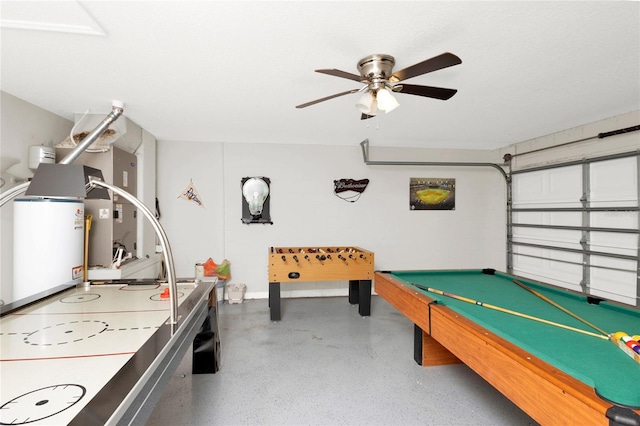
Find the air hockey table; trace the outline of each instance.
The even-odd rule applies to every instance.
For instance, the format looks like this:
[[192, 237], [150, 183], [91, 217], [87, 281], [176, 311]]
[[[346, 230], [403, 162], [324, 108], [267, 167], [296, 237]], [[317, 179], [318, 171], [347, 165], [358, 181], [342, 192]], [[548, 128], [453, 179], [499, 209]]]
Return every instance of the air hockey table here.
[[211, 300], [215, 301], [215, 281], [177, 280], [178, 311], [176, 324], [171, 324], [166, 282], [136, 280], [126, 282], [106, 282], [100, 285], [61, 287], [49, 292], [46, 298], [37, 297], [22, 307], [3, 306], [0, 321], [0, 425], [33, 425], [70, 424], [74, 425], [142, 424], [161, 395], [164, 387], [210, 313]]

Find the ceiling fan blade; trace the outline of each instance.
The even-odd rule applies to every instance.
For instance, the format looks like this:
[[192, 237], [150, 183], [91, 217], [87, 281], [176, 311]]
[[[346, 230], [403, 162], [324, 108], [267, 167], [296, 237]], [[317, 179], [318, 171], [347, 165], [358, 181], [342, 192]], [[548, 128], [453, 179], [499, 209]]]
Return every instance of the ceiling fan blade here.
[[461, 59], [457, 56], [448, 52], [446, 52], [438, 56], [426, 60], [399, 71], [393, 73], [389, 78], [389, 82], [396, 82], [405, 80], [413, 77], [431, 72], [448, 67], [462, 63]]
[[302, 104], [296, 106], [296, 108], [303, 108], [328, 100], [345, 95], [358, 92], [361, 90], [359, 89], [351, 89], [353, 90], [346, 91], [315, 100]]
[[445, 100], [449, 99], [457, 93], [457, 89], [442, 88], [438, 87], [404, 84], [396, 86], [400, 89], [395, 89], [392, 91], [396, 92], [427, 97]]
[[350, 73], [336, 69], [319, 69], [314, 71], [316, 71], [316, 72], [344, 78], [360, 82], [364, 80], [362, 76]]

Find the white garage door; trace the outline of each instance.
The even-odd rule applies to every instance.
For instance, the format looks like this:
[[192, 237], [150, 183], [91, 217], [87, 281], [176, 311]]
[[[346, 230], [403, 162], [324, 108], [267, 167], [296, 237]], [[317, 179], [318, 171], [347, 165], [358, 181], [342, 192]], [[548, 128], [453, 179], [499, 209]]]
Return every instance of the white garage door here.
[[640, 253], [639, 183], [640, 179], [639, 165], [640, 155], [634, 155], [629, 157], [591, 160], [583, 163], [545, 168], [529, 171], [514, 172], [512, 191], [512, 273], [633, 305], [640, 306], [640, 271], [637, 266]]

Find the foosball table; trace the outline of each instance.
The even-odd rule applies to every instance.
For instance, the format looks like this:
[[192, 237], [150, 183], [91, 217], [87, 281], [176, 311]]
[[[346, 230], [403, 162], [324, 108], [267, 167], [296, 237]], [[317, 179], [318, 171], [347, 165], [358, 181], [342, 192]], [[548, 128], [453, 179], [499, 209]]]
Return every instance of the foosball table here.
[[292, 282], [329, 281], [349, 281], [349, 303], [359, 305], [359, 315], [364, 316], [369, 316], [371, 303], [371, 285], [374, 274], [374, 253], [357, 247], [343, 246], [336, 247], [269, 247], [269, 298], [270, 316], [272, 321], [279, 321], [281, 317], [281, 283]]

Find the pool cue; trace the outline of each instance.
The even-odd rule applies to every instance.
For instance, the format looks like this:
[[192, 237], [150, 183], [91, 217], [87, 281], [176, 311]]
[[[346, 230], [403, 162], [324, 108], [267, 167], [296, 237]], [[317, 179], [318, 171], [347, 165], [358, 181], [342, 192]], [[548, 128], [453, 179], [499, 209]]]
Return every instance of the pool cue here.
[[514, 278], [513, 282], [538, 297], [569, 315], [601, 333], [605, 336], [609, 336], [609, 333], [605, 332], [605, 331], [584, 319], [545, 296], [522, 283]]
[[472, 299], [445, 292], [440, 290], [428, 287], [424, 287], [414, 283], [413, 285], [424, 290], [465, 302], [501, 312], [536, 321], [584, 334], [606, 340], [610, 339], [606, 336], [604, 336], [569, 326], [557, 323], [540, 318], [532, 316], [526, 314], [477, 301]]

